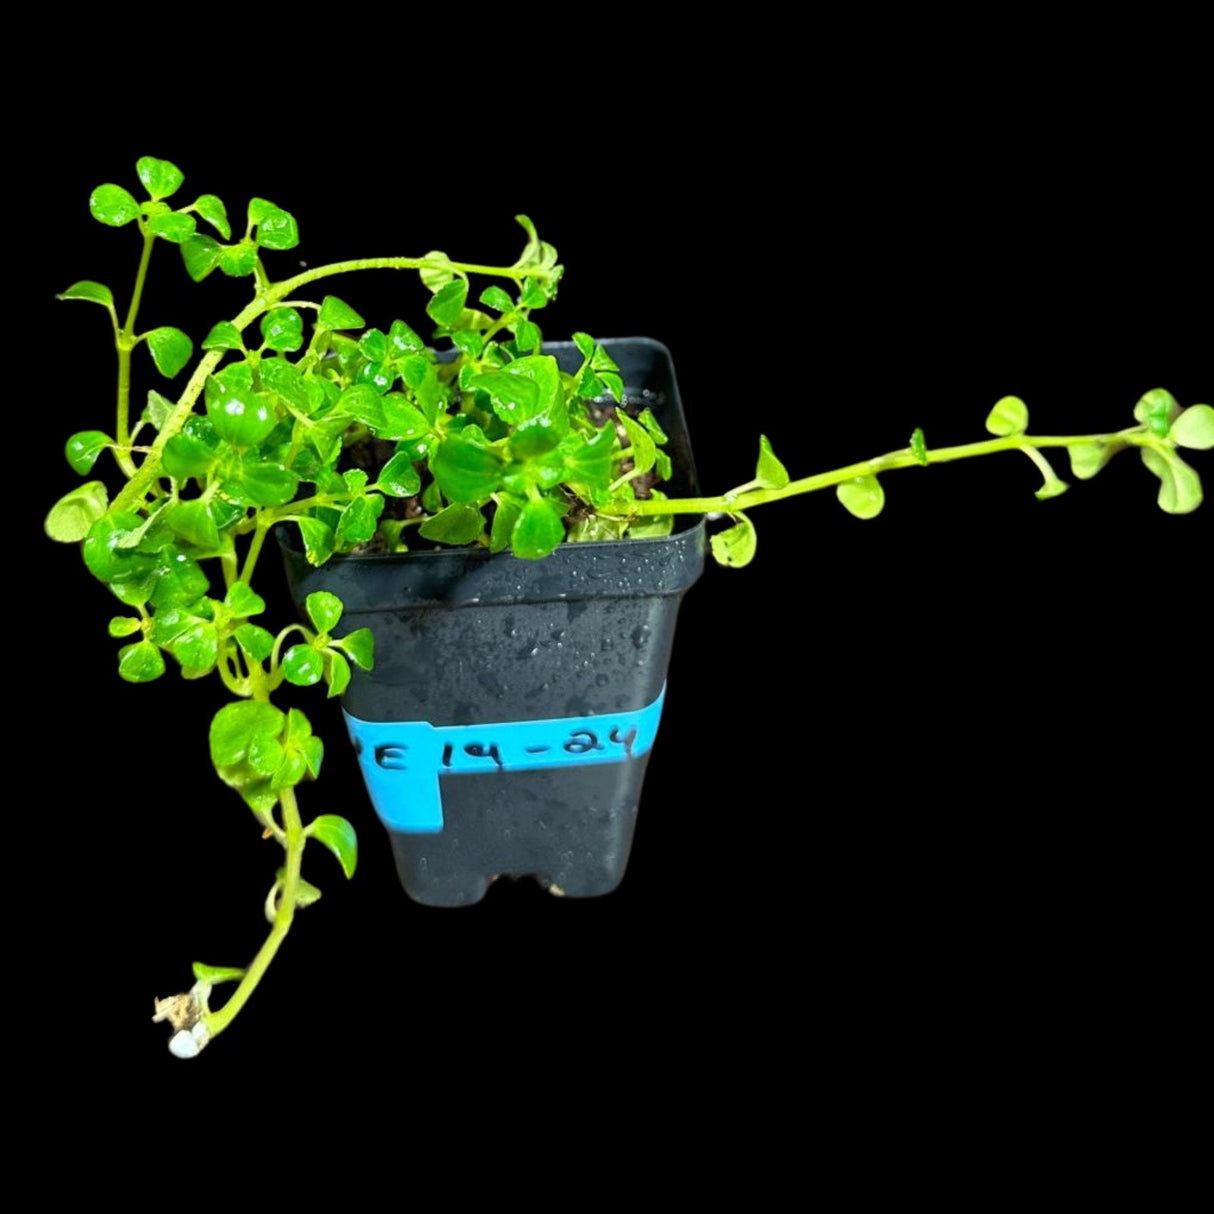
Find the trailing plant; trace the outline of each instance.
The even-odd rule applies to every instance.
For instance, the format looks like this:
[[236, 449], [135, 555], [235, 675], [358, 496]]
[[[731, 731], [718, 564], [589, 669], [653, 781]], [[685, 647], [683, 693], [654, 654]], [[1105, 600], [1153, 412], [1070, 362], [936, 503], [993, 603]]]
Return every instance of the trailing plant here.
[[[555, 298], [564, 268], [524, 215], [525, 246], [514, 265], [490, 266], [454, 260], [443, 252], [344, 261], [272, 280], [264, 259], [298, 245], [295, 217], [266, 199], [254, 198], [235, 237], [224, 202], [208, 193], [175, 207], [183, 176], [173, 164], [146, 156], [136, 165], [144, 199], [113, 183], [99, 186], [88, 201], [93, 218], [110, 227], [133, 227], [141, 241], [134, 287], [122, 313], [110, 288], [96, 281], [76, 281], [59, 298], [99, 304], [110, 316], [117, 353], [116, 408], [112, 431], [86, 430], [67, 439], [66, 459], [77, 474], [88, 478], [104, 454], [117, 466], [115, 493], [100, 479], [87, 479], [56, 502], [45, 522], [50, 538], [80, 545], [85, 563], [123, 605], [109, 622], [121, 678], [141, 684], [164, 676], [170, 658], [187, 680], [215, 674], [232, 698], [210, 723], [213, 766], [285, 853], [264, 904], [270, 934], [247, 969], [195, 964], [192, 990], [157, 1003], [156, 1017], [172, 1023], [172, 1052], [191, 1057], [233, 1021], [276, 954], [299, 909], [320, 897], [300, 869], [308, 842], [323, 844], [350, 878], [357, 864], [356, 832], [345, 818], [324, 812], [305, 824], [296, 789], [319, 774], [324, 748], [303, 711], [274, 702], [284, 683], [342, 694], [355, 667], [371, 668], [374, 640], [366, 628], [342, 632], [342, 601], [324, 591], [307, 597], [307, 622], [264, 627], [265, 599], [255, 590], [267, 536], [281, 524], [296, 527], [309, 561], [319, 566], [336, 553], [442, 545], [478, 545], [526, 559], [543, 558], [561, 543], [664, 535], [678, 514], [724, 515], [731, 521], [710, 540], [718, 562], [742, 567], [755, 555], [753, 506], [830, 487], [854, 516], [870, 520], [883, 510], [885, 472], [1019, 450], [1042, 471], [1041, 499], [1067, 489], [1043, 452], [1064, 447], [1076, 479], [1093, 477], [1119, 450], [1135, 449], [1159, 483], [1158, 503], [1166, 512], [1187, 513], [1201, 503], [1201, 481], [1179, 450], [1214, 446], [1214, 409], [1201, 403], [1182, 410], [1166, 390], [1149, 391], [1134, 408], [1134, 425], [1094, 435], [1030, 436], [1025, 403], [1006, 396], [986, 416], [987, 438], [961, 446], [932, 449], [919, 429], [902, 449], [825, 473], [793, 480], [763, 436], [753, 478], [722, 496], [672, 499], [662, 491], [672, 472], [663, 431], [643, 401], [630, 400], [619, 368], [600, 344], [584, 332], [573, 335], [581, 363], [570, 373], [545, 352], [536, 315]], [[237, 315], [214, 324], [197, 342], [178, 327], [137, 327], [151, 255], [159, 240], [175, 244], [195, 282], [213, 273], [250, 278], [254, 297]], [[304, 288], [357, 270], [415, 270], [426, 295], [427, 334], [398, 319], [385, 331], [368, 327], [353, 306], [333, 294], [305, 299]], [[189, 374], [175, 396], [153, 389], [133, 407], [132, 361], [142, 345], [165, 381]], [[208, 1005], [214, 985], [232, 982], [235, 990], [217, 1010]]]

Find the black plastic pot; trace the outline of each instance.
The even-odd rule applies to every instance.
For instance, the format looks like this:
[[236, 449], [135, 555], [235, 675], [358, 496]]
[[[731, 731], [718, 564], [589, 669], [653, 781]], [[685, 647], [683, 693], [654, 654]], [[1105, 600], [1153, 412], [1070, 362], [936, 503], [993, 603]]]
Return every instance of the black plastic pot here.
[[[369, 792], [391, 838], [402, 883], [411, 897], [424, 904], [450, 906], [478, 902], [497, 875], [532, 875], [555, 892], [576, 896], [603, 895], [618, 886], [626, 868], [645, 768], [657, 729], [678, 608], [683, 594], [702, 573], [706, 544], [702, 520], [665, 538], [563, 545], [540, 562], [475, 549], [341, 557], [312, 569], [287, 533], [281, 543], [296, 602], [317, 589], [331, 590], [345, 602], [344, 628], [371, 627], [376, 639], [374, 671], [356, 672], [342, 702]], [[643, 394], [666, 432], [678, 475], [670, 489], [681, 494], [695, 492], [694, 469], [670, 357], [664, 346], [645, 338], [604, 342], [621, 368], [630, 394]], [[571, 342], [544, 346], [567, 367], [581, 358]]]

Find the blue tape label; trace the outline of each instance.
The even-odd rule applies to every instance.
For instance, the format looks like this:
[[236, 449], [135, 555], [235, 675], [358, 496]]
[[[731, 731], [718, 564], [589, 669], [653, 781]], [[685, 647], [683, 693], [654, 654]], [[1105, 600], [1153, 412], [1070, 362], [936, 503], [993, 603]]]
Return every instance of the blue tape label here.
[[435, 833], [444, 828], [439, 776], [445, 774], [508, 772], [623, 761], [643, 755], [654, 745], [666, 690], [664, 686], [656, 699], [641, 709], [613, 714], [459, 726], [435, 726], [427, 722], [369, 722], [344, 713], [371, 799], [382, 821], [390, 829], [419, 833]]

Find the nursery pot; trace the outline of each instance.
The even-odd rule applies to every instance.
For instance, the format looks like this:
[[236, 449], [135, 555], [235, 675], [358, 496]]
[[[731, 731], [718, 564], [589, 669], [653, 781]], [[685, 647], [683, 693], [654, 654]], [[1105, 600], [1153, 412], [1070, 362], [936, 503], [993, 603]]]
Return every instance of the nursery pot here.
[[[676, 618], [682, 595], [702, 573], [706, 543], [702, 519], [660, 538], [565, 544], [538, 562], [474, 549], [335, 557], [319, 569], [308, 565], [291, 532], [280, 535], [293, 595], [301, 609], [306, 595], [323, 588], [344, 602], [343, 629], [370, 627], [375, 635], [375, 669], [355, 672], [342, 707], [371, 799], [390, 836], [402, 884], [412, 898], [427, 905], [452, 906], [478, 902], [497, 875], [532, 876], [556, 893], [585, 897], [613, 891], [625, 872], [647, 760], [657, 732]], [[621, 339], [602, 343], [621, 367], [629, 397], [643, 397], [667, 434], [676, 477], [665, 489], [681, 495], [696, 492], [693, 464], [669, 352], [651, 339]], [[544, 346], [566, 369], [577, 369], [581, 356], [571, 342]]]

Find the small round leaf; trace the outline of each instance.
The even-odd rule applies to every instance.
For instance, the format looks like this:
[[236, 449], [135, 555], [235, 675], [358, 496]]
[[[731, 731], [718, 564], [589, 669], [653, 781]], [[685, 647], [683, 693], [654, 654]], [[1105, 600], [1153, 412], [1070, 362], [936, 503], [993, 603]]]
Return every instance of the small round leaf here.
[[365, 321], [361, 315], [339, 298], [334, 296], [325, 296], [319, 312], [318, 323], [320, 327], [335, 330], [360, 329], [365, 326]]
[[50, 510], [44, 524], [45, 533], [53, 540], [61, 542], [76, 542], [84, 540], [95, 522], [105, 514], [108, 503], [107, 491], [103, 482], [96, 481], [83, 484], [62, 497]]
[[150, 157], [141, 157], [136, 166], [138, 176], [151, 197], [157, 200], [169, 197], [179, 189], [184, 179], [182, 172], [170, 162]]
[[135, 683], [151, 682], [165, 673], [165, 664], [159, 648], [150, 641], [145, 640], [119, 649], [119, 674], [124, 680]]
[[101, 431], [84, 431], [74, 434], [69, 438], [65, 447], [66, 458], [73, 469], [81, 475], [87, 474], [92, 468], [101, 452], [115, 441]]
[[351, 878], [356, 870], [358, 849], [356, 833], [352, 825], [344, 818], [339, 815], [319, 815], [307, 828], [307, 833], [329, 848], [337, 858], [347, 878]]
[[108, 287], [103, 284], [93, 281], [85, 280], [74, 283], [56, 298], [67, 300], [72, 299], [81, 299], [99, 303], [107, 307], [113, 307], [113, 300], [112, 293]]
[[196, 200], [194, 207], [201, 216], [227, 240], [231, 239], [231, 232], [224, 204], [217, 196], [209, 194], [203, 194]]
[[1205, 450], [1214, 447], [1214, 408], [1205, 404], [1196, 404], [1182, 411], [1171, 424], [1169, 435], [1177, 445], [1193, 449]]
[[98, 221], [111, 226], [122, 226], [136, 219], [140, 214], [140, 206], [133, 196], [122, 187], [112, 184], [103, 184], [93, 191], [89, 201], [90, 212]]
[[757, 550], [757, 536], [754, 526], [746, 516], [738, 516], [738, 520], [734, 525], [711, 537], [712, 554], [719, 564], [729, 567], [739, 568], [751, 563]]
[[318, 591], [308, 594], [305, 601], [307, 613], [318, 632], [324, 634], [330, 633], [340, 620], [344, 609], [341, 599], [328, 591]]
[[145, 337], [154, 362], [161, 374], [167, 378], [173, 378], [187, 365], [193, 354], [192, 340], [182, 331], [170, 326], [164, 326], [148, 332]]
[[836, 490], [837, 498], [852, 515], [863, 520], [873, 519], [882, 512], [885, 500], [883, 488], [876, 477], [869, 475], [855, 478], [839, 485]]
[[987, 417], [985, 424], [987, 431], [998, 436], [1007, 436], [1025, 433], [1028, 425], [1028, 415], [1027, 406], [1020, 398], [1013, 396], [1005, 396], [996, 403]]
[[283, 657], [282, 668], [285, 678], [295, 686], [312, 686], [324, 677], [324, 661], [320, 652], [306, 644], [298, 644], [291, 647]]

